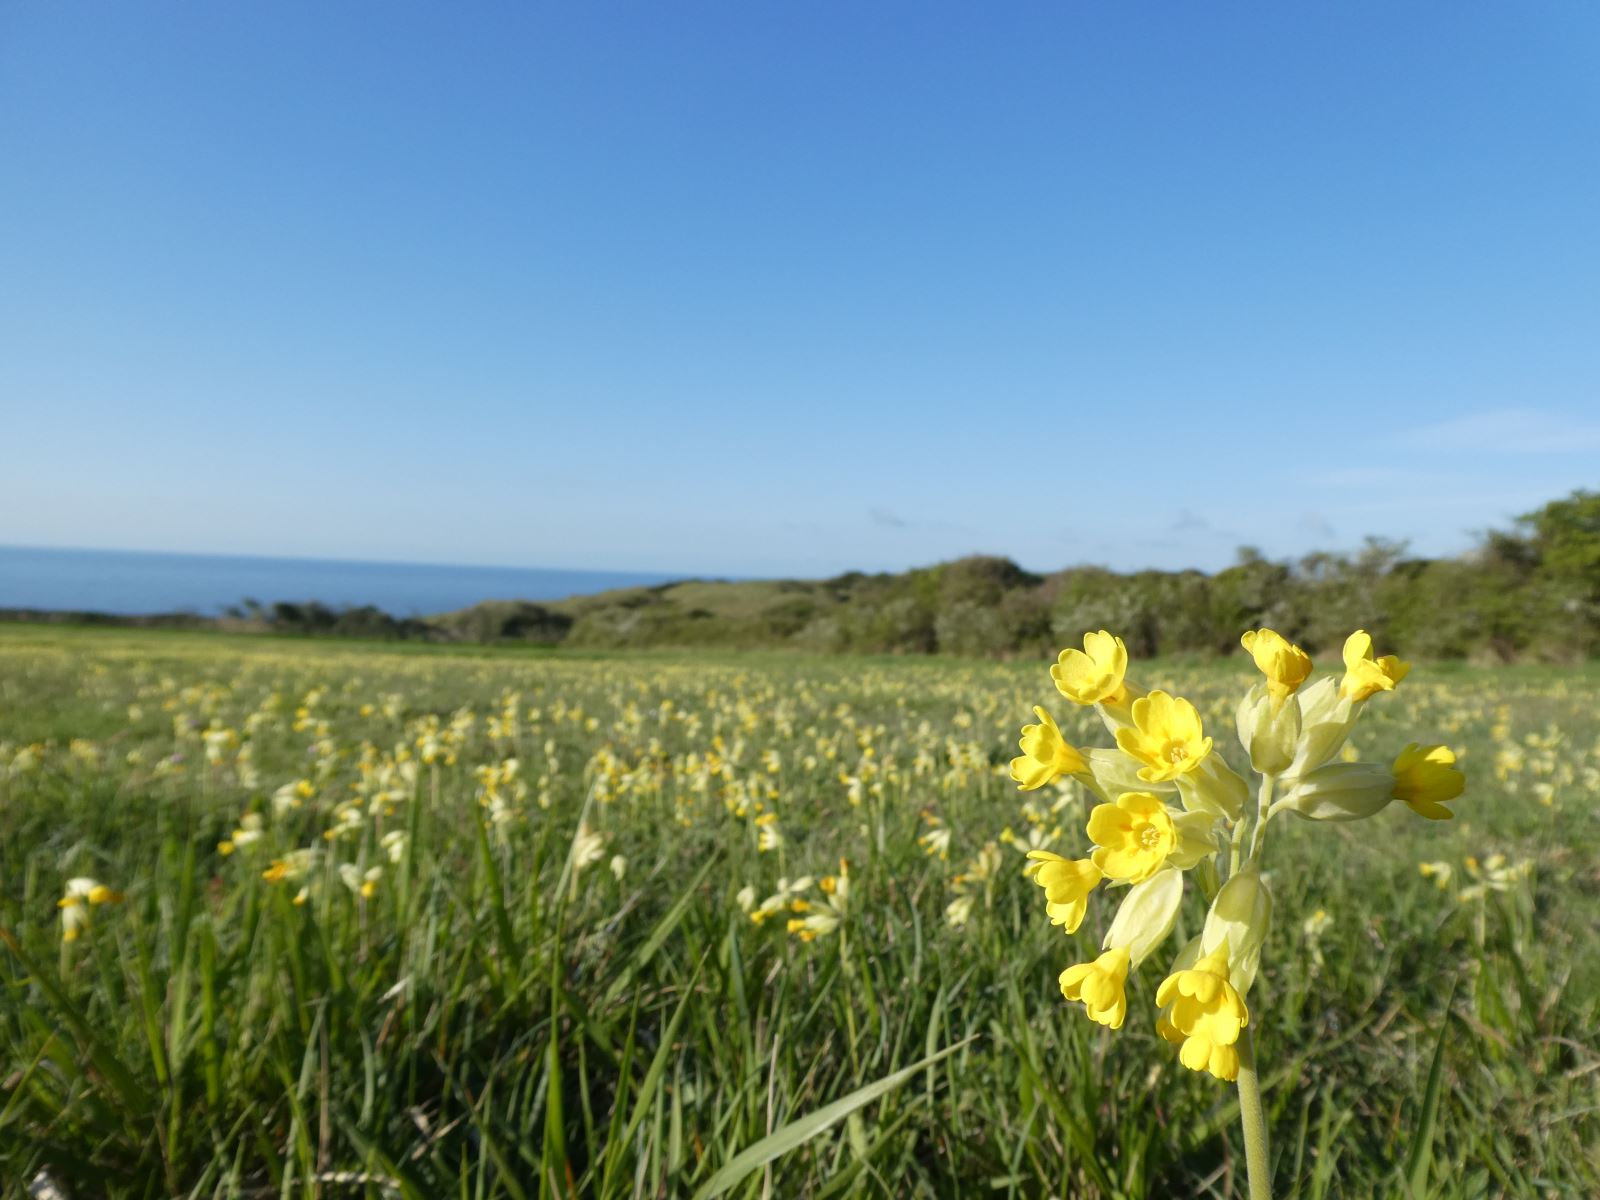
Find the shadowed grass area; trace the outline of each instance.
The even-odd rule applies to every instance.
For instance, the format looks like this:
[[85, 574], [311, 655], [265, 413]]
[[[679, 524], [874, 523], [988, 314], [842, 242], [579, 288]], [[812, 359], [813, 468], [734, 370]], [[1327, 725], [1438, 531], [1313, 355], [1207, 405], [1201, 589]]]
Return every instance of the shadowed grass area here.
[[[1074, 938], [1049, 925], [1018, 846], [1031, 838], [1080, 854], [1088, 799], [1075, 789], [1020, 796], [1004, 771], [1032, 704], [1048, 704], [1078, 744], [1108, 744], [1100, 722], [1060, 700], [1041, 665], [756, 656], [451, 650], [206, 635], [0, 628], [0, 1054], [0, 1175], [12, 1196], [39, 1170], [74, 1196], [1239, 1196], [1244, 1186], [1234, 1090], [1183, 1069], [1153, 1028], [1153, 993], [1170, 955], [1162, 951], [1130, 981], [1128, 1024], [1112, 1034], [1060, 998], [1055, 975], [1094, 954], [1115, 905], [1100, 895]], [[1356, 825], [1273, 824], [1271, 870], [1277, 905], [1261, 978], [1251, 996], [1280, 1196], [1473, 1196], [1600, 1195], [1600, 978], [1599, 675], [1594, 670], [1419, 668], [1356, 728], [1355, 747], [1382, 760], [1410, 741], [1449, 741], [1471, 780], [1453, 823], [1423, 822], [1399, 805]], [[1243, 661], [1135, 663], [1141, 683], [1180, 687], [1232, 757], [1231, 710], [1251, 674]], [[92, 877], [124, 898], [90, 907], [83, 936], [64, 944], [58, 900], [73, 877]], [[838, 927], [807, 942], [785, 928], [794, 907], [751, 919], [783, 880], [812, 913], [838, 910]], [[1529, 870], [1476, 896], [1497, 853]], [[1204, 914], [1191, 896], [1171, 951]], [[1422, 861], [1451, 865], [1448, 887], [1418, 871]]]

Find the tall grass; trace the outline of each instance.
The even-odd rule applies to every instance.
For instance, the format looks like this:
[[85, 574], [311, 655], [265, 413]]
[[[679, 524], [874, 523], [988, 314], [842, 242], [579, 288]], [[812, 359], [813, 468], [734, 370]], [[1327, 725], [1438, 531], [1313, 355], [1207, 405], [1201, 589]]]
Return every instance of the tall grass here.
[[[1061, 827], [1057, 848], [1081, 846], [1084, 798], [1066, 791], [1030, 814], [1002, 769], [1031, 703], [1054, 703], [1039, 666], [768, 658], [456, 656], [163, 636], [53, 632], [0, 638], [0, 1187], [18, 1197], [36, 1177], [72, 1197], [1060, 1196], [1238, 1196], [1243, 1187], [1234, 1090], [1182, 1069], [1150, 1020], [1158, 962], [1131, 983], [1128, 1027], [1109, 1034], [1060, 1000], [1055, 975], [1098, 945], [1111, 905], [1099, 902], [1075, 939], [1050, 926], [1004, 832]], [[1252, 1000], [1281, 1195], [1474, 1197], [1600, 1195], [1600, 826], [1600, 678], [1591, 672], [1455, 672], [1430, 685], [1425, 666], [1362, 724], [1364, 750], [1429, 736], [1462, 748], [1471, 783], [1451, 828], [1393, 813], [1337, 830], [1274, 829], [1278, 918]], [[849, 860], [849, 915], [839, 932], [807, 942], [742, 910], [738, 891], [835, 871]], [[459, 746], [333, 841], [323, 838], [359, 777], [364, 742], [380, 760], [469, 708]], [[1245, 668], [1142, 666], [1197, 700], [1221, 746], [1232, 746], [1220, 709]], [[122, 890], [79, 941], [63, 946], [55, 901], [78, 874]], [[1516, 887], [1462, 903], [1466, 856], [1501, 852], [1536, 865]], [[267, 819], [263, 841], [219, 854], [242, 816], [300, 777], [316, 782], [315, 798]], [[953, 878], [991, 840], [1003, 864], [962, 927], [947, 923]], [[490, 810], [472, 768], [513, 757], [528, 791]], [[275, 855], [314, 844], [325, 864], [309, 881], [270, 883], [260, 874]], [[208, 765], [198, 732], [212, 723], [239, 731], [251, 762]], [[384, 868], [370, 899], [341, 884], [332, 861]], [[1332, 917], [1316, 956], [1299, 919], [1321, 907]], [[761, 852], [756, 812], [775, 812], [783, 845]], [[947, 859], [927, 851], [928, 813], [951, 832]], [[1421, 859], [1457, 864], [1449, 890], [1418, 873]], [[1063, 704], [1055, 705], [1069, 736], [1105, 740]], [[411, 834], [403, 861], [386, 860], [383, 834]], [[586, 863], [579, 827], [604, 837], [602, 857]], [[311, 723], [297, 730], [297, 706], [317, 688]], [[856, 805], [842, 776], [866, 780]]]

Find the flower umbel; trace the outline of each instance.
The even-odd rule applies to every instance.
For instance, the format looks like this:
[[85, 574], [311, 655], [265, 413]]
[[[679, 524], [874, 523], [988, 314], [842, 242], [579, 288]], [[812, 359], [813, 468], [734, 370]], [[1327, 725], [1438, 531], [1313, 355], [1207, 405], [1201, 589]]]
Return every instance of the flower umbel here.
[[123, 896], [90, 877], [76, 877], [68, 880], [64, 895], [57, 903], [62, 918], [62, 941], [67, 942], [75, 941], [90, 924], [89, 907], [118, 902]]
[[[1207, 902], [1204, 924], [1183, 949], [1156, 993], [1157, 1031], [1177, 1047], [1184, 1067], [1237, 1084], [1251, 1200], [1269, 1199], [1271, 1167], [1251, 1011], [1246, 1005], [1274, 919], [1273, 887], [1264, 861], [1269, 823], [1282, 812], [1315, 824], [1371, 819], [1398, 799], [1426, 818], [1449, 818], [1446, 806], [1466, 785], [1449, 747], [1408, 745], [1392, 763], [1361, 762], [1349, 739], [1366, 699], [1377, 691], [1392, 690], [1409, 668], [1394, 657], [1375, 658], [1366, 632], [1353, 633], [1344, 647], [1345, 674], [1306, 685], [1314, 665], [1308, 655], [1274, 630], [1246, 631], [1240, 640], [1262, 675], [1236, 704], [1234, 724], [1249, 767], [1242, 775], [1215, 748], [1193, 703], [1158, 689], [1147, 693], [1128, 680], [1124, 643], [1104, 630], [1085, 636], [1083, 650], [1067, 649], [1050, 671], [1058, 691], [1080, 705], [1092, 705], [1116, 741], [1116, 749], [1072, 747], [1041, 707], [1039, 725], [1028, 726], [1010, 774], [1026, 791], [1074, 774], [1100, 799], [1086, 822], [1093, 848], [1088, 858], [1071, 858], [1046, 849], [1061, 833], [1032, 798], [1023, 804], [1030, 823], [1026, 842], [1008, 828], [999, 839], [1029, 852], [1026, 873], [1044, 890], [1046, 915], [1069, 934], [1079, 930], [1102, 880], [1122, 896], [1094, 959], [1069, 966], [1059, 976], [1062, 993], [1100, 1024], [1119, 1029], [1126, 1018], [1126, 978], [1157, 951], [1179, 925], [1191, 870]], [[1328, 916], [1320, 911], [1303, 925], [1303, 947], [1320, 967]], [[1510, 869], [1480, 875], [1470, 862], [1474, 883], [1460, 898], [1480, 900]], [[968, 919], [972, 897], [959, 894], [949, 918], [953, 924]], [[1423, 871], [1449, 878], [1444, 864], [1428, 864]], [[1063, 793], [1049, 813], [1072, 801]]]

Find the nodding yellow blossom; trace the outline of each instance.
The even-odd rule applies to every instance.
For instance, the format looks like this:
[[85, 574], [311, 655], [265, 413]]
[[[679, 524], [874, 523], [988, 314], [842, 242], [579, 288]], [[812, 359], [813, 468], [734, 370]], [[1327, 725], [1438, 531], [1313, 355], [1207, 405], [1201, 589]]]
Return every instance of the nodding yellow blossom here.
[[62, 921], [62, 940], [67, 943], [77, 940], [83, 930], [90, 925], [89, 907], [121, 901], [122, 896], [105, 885], [89, 877], [76, 877], [68, 880], [63, 897], [57, 902]]
[[1437, 820], [1451, 819], [1454, 814], [1443, 806], [1444, 802], [1457, 798], [1465, 789], [1465, 775], [1454, 766], [1456, 755], [1445, 745], [1420, 746], [1413, 743], [1407, 745], [1396, 759], [1393, 766], [1395, 781], [1393, 796], [1405, 803], [1421, 816]]
[[1041, 724], [1024, 726], [1019, 744], [1023, 754], [1010, 762], [1010, 775], [1024, 791], [1036, 790], [1064, 775], [1073, 775], [1087, 772], [1087, 763], [1082, 754], [1065, 740], [1053, 718], [1043, 707], [1035, 706], [1033, 710], [1040, 719]]
[[1242, 634], [1241, 643], [1266, 679], [1274, 710], [1301, 686], [1311, 673], [1313, 662], [1304, 651], [1271, 629], [1263, 628]]
[[1114, 1029], [1122, 1027], [1126, 1014], [1125, 984], [1131, 960], [1129, 950], [1124, 947], [1117, 947], [1104, 952], [1092, 962], [1067, 967], [1059, 976], [1059, 983], [1063, 996], [1070, 1001], [1081, 1001], [1090, 1019]]
[[1070, 860], [1046, 850], [1035, 849], [1028, 852], [1029, 866], [1023, 871], [1045, 890], [1047, 913], [1054, 924], [1062, 925], [1066, 934], [1075, 933], [1085, 916], [1089, 895], [1104, 877], [1104, 872], [1090, 859]]
[[1168, 1041], [1180, 1045], [1180, 1061], [1191, 1070], [1208, 1071], [1220, 1080], [1233, 1081], [1238, 1077], [1239, 1061], [1236, 1045], [1239, 1035], [1248, 1022], [1248, 1009], [1229, 979], [1228, 950], [1226, 940], [1211, 953], [1200, 958], [1191, 968], [1175, 970], [1159, 987], [1155, 1001], [1167, 1010], [1157, 1020], [1157, 1031]]
[[1343, 648], [1343, 659], [1346, 670], [1340, 685], [1340, 695], [1353, 701], [1363, 701], [1379, 691], [1391, 691], [1410, 672], [1410, 665], [1391, 655], [1374, 658], [1372, 640], [1366, 631], [1358, 630], [1347, 639]]
[[1144, 782], [1169, 782], [1198, 767], [1212, 750], [1213, 740], [1203, 735], [1200, 717], [1191, 702], [1158, 690], [1134, 701], [1131, 707], [1132, 727], [1118, 728], [1115, 735], [1118, 746], [1131, 757], [1145, 764], [1137, 773]]
[[792, 900], [790, 907], [792, 912], [803, 914], [788, 921], [786, 929], [808, 942], [836, 932], [845, 919], [848, 910], [850, 882], [848, 861], [840, 858], [840, 874], [827, 876], [818, 881], [819, 890], [823, 893], [823, 900], [816, 904], [803, 900]]
[[1178, 831], [1163, 802], [1155, 795], [1145, 792], [1122, 793], [1114, 804], [1099, 804], [1091, 812], [1087, 826], [1087, 834], [1097, 847], [1092, 856], [1093, 865], [1110, 878], [1135, 883], [1148, 879], [1163, 865], [1178, 843]]
[[1103, 630], [1084, 635], [1083, 650], [1069, 648], [1062, 651], [1056, 664], [1051, 667], [1050, 673], [1062, 695], [1075, 703], [1086, 706], [1098, 703], [1116, 702], [1123, 693], [1128, 654], [1122, 640]]
[[298, 881], [307, 875], [316, 861], [319, 852], [313, 848], [305, 848], [291, 851], [282, 858], [274, 859], [262, 873], [262, 878], [268, 882], [273, 883]]

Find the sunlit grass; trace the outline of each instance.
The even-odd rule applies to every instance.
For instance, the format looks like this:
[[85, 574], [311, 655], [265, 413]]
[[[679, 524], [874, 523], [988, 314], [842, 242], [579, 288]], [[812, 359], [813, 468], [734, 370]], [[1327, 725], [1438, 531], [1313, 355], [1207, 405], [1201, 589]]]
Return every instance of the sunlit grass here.
[[[1111, 906], [1097, 905], [1072, 940], [1043, 922], [1016, 843], [1037, 832], [1080, 843], [1086, 799], [1072, 790], [1022, 797], [1004, 773], [1032, 704], [1051, 704], [1068, 734], [1106, 740], [1050, 692], [1040, 664], [712, 656], [459, 653], [267, 639], [1, 630], [0, 641], [0, 963], [1, 1175], [14, 1192], [40, 1171], [73, 1196], [686, 1196], [726, 1186], [734, 1196], [1234, 1196], [1243, 1168], [1233, 1089], [1183, 1070], [1142, 1019], [1111, 1036], [1060, 999], [1055, 975], [1100, 940]], [[1454, 745], [1472, 782], [1448, 825], [1393, 811], [1351, 827], [1274, 827], [1278, 911], [1329, 915], [1319, 936], [1291, 920], [1274, 927], [1254, 993], [1281, 1195], [1402, 1195], [1435, 1047], [1443, 1046], [1427, 1195], [1600, 1195], [1600, 819], [1600, 674], [1421, 667], [1396, 695], [1375, 699], [1355, 738], [1376, 757], [1417, 739]], [[788, 880], [835, 875], [849, 861], [844, 922], [811, 942], [745, 912]], [[1230, 708], [1249, 667], [1234, 662], [1143, 664], [1141, 681], [1179, 685], [1231, 756]], [[57, 899], [81, 875], [125, 894], [64, 947]], [[1493, 853], [1533, 867], [1505, 890], [1459, 900]], [[321, 853], [305, 878], [263, 879], [272, 861], [309, 846]], [[262, 814], [263, 836], [221, 854], [248, 811]], [[1143, 1014], [1162, 969], [1151, 963], [1129, 985]], [[234, 732], [216, 764], [207, 762], [205, 729]], [[1422, 861], [1454, 864], [1447, 888], [1418, 870]], [[272, 800], [303, 779], [310, 796]]]

